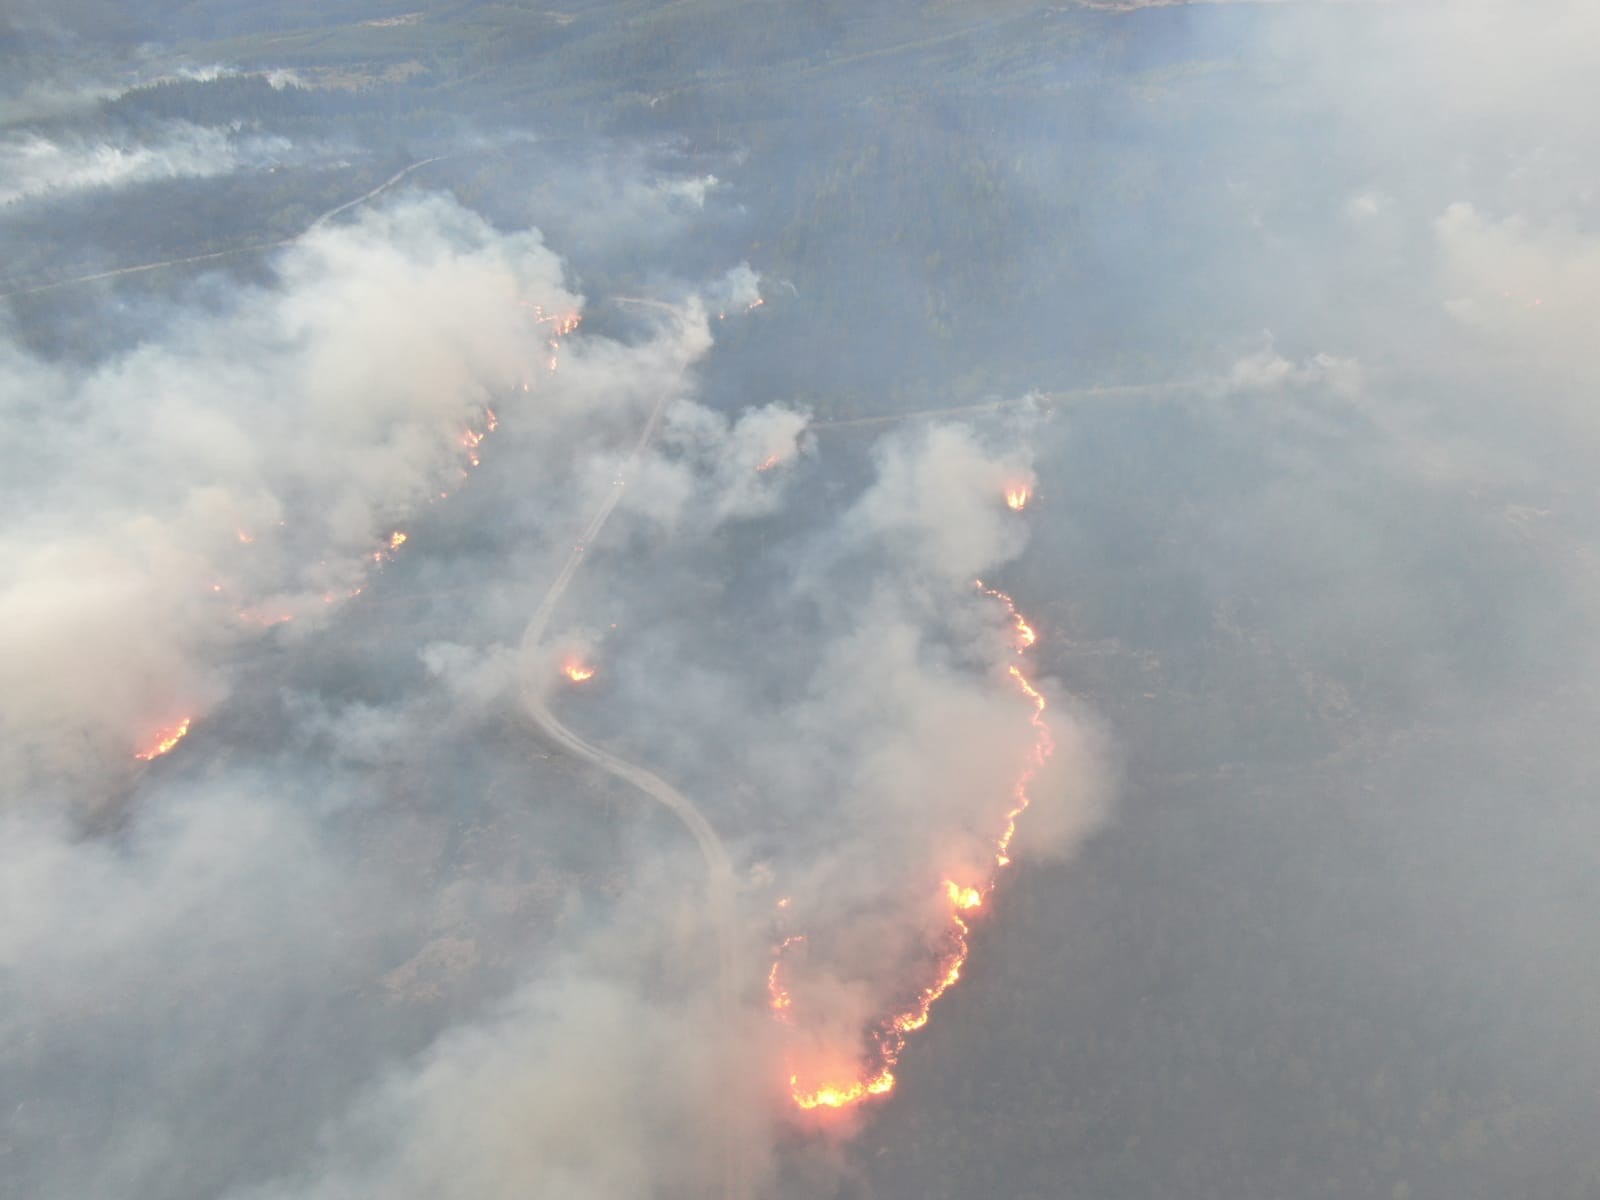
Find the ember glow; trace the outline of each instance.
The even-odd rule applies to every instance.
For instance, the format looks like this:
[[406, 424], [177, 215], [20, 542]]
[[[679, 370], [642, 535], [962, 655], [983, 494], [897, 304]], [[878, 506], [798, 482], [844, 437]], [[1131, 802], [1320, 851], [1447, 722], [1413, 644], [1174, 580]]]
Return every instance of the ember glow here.
[[794, 1002], [780, 979], [783, 954], [788, 948], [805, 940], [803, 935], [792, 935], [778, 945], [768, 976], [767, 984], [769, 999], [769, 1007], [775, 1018], [786, 1024], [792, 1022], [791, 1009]]
[[595, 667], [577, 659], [570, 659], [562, 665], [562, 672], [572, 683], [584, 683], [595, 676]]
[[[464, 449], [467, 462], [467, 470], [461, 471], [461, 478], [466, 479], [469, 470], [475, 469], [481, 465], [480, 448], [487, 437], [498, 429], [498, 417], [493, 408], [486, 407], [483, 412], [482, 428], [469, 425], [463, 429], [458, 439], [459, 445]], [[440, 498], [446, 498], [449, 493], [441, 491]]]
[[963, 887], [947, 880], [945, 884], [946, 892], [953, 906], [957, 909], [963, 911], [970, 911], [981, 907], [983, 902], [983, 894], [981, 890], [975, 887]]
[[147, 762], [170, 752], [187, 735], [193, 718], [185, 717], [177, 724], [159, 733], [155, 741], [145, 749], [135, 753], [134, 757], [138, 760]]
[[534, 305], [535, 324], [550, 326], [550, 331], [546, 343], [550, 352], [548, 363], [549, 370], [553, 373], [558, 369], [561, 339], [576, 330], [582, 322], [582, 316], [575, 311], [570, 312], [545, 314], [541, 305]]
[[1020, 511], [1025, 508], [1031, 497], [1031, 490], [1025, 483], [1006, 487], [1005, 500], [1008, 507], [1015, 511]]
[[[1006, 674], [1030, 705], [1034, 744], [1018, 771], [1013, 785], [1012, 800], [995, 843], [994, 871], [983, 884], [965, 884], [946, 878], [940, 891], [946, 911], [942, 950], [931, 972], [931, 978], [905, 1007], [878, 1020], [867, 1033], [868, 1052], [854, 1076], [836, 1079], [831, 1072], [810, 1073], [790, 1063], [789, 1088], [792, 1101], [800, 1110], [840, 1110], [894, 1090], [895, 1070], [910, 1035], [927, 1025], [934, 1005], [960, 978], [968, 956], [970, 929], [966, 917], [981, 910], [995, 885], [998, 872], [1011, 863], [1010, 850], [1020, 818], [1030, 804], [1029, 789], [1056, 747], [1045, 717], [1046, 699], [1015, 663], [1007, 665]], [[785, 981], [786, 954], [805, 939], [797, 934], [779, 944], [768, 978], [769, 1010], [784, 1025], [795, 1025], [794, 1000]], [[1033, 630], [1017, 611], [1010, 597], [977, 581], [983, 593], [1003, 604], [1017, 631], [1016, 652], [1021, 653], [1037, 641]]]
[[1014, 789], [1014, 803], [1007, 815], [1006, 826], [997, 846], [996, 866], [1002, 868], [1010, 864], [1009, 850], [1015, 835], [1018, 821], [1031, 802], [1028, 789], [1054, 752], [1055, 744], [1051, 731], [1044, 717], [1047, 704], [1045, 699], [1018, 667], [1012, 665], [1007, 669], [1016, 684], [1035, 708], [1031, 720], [1035, 733], [1035, 744], [1027, 766], [1019, 776]]
[[1003, 604], [1014, 628], [1015, 634], [1014, 649], [1020, 654], [1034, 645], [1037, 640], [1036, 632], [1017, 610], [1010, 597], [1000, 591], [987, 587], [981, 579], [975, 581], [975, 586], [987, 596], [997, 599]]
[[402, 531], [394, 531], [390, 536], [389, 543], [389, 547], [391, 551], [399, 549], [408, 539], [408, 535]]
[[292, 622], [294, 618], [292, 613], [260, 607], [252, 607], [239, 610], [237, 614], [239, 620], [247, 624], [257, 625], [266, 628], [281, 624]]
[[779, 455], [773, 454], [764, 459], [756, 468], [757, 472], [766, 472], [778, 466], [781, 461]]

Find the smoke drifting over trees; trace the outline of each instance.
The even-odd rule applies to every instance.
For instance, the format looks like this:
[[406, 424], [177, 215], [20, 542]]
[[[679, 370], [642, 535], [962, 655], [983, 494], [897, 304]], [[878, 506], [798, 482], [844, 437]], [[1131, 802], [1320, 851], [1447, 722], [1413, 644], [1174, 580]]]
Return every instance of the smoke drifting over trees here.
[[534, 13], [481, 4], [343, 13], [205, 2], [19, 9], [0, 35], [0, 999], [0, 1195], [327, 1200], [351, 1197], [817, 1198], [1098, 1195], [1479, 1197], [1596, 1194], [1594, 848], [1595, 369], [1589, 343], [1600, 287], [1590, 75], [1600, 23], [1582, 4], [807, 5], [623, 4]]

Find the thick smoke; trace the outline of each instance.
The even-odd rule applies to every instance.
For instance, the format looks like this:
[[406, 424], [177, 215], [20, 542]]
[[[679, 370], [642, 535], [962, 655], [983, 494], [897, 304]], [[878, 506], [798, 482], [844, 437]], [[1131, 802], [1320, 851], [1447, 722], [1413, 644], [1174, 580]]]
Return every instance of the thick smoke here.
[[[702, 1196], [731, 1156], [746, 1187], [768, 1177], [794, 1054], [855, 1068], [867, 1027], [920, 985], [935, 956], [940, 878], [984, 873], [1034, 733], [1003, 668], [1014, 654], [1003, 614], [974, 582], [1024, 548], [1023, 519], [1003, 506], [1006, 485], [1033, 482], [1025, 450], [1004, 430], [988, 442], [956, 426], [886, 442], [859, 497], [840, 512], [807, 506], [824, 454], [802, 412], [767, 402], [728, 416], [696, 402], [694, 370], [726, 323], [758, 320], [759, 280], [746, 264], [675, 298], [616, 306], [613, 332], [560, 333], [584, 307], [537, 233], [501, 233], [447, 199], [412, 197], [307, 235], [275, 256], [271, 281], [241, 290], [222, 312], [174, 311], [160, 339], [85, 367], [5, 348], [10, 519], [4, 534], [5, 970], [38, 1003], [8, 1019], [3, 1039], [35, 1097], [8, 1134], [31, 1194], [446, 1195]], [[452, 833], [447, 760], [486, 788], [482, 820], [515, 827], [556, 806], [590, 807], [596, 781], [539, 745], [521, 709], [522, 674], [552, 668], [515, 652], [521, 625], [596, 504], [622, 489], [616, 524], [592, 548], [554, 637], [598, 660], [597, 700], [558, 694], [570, 718], [696, 790], [750, 880], [738, 902], [738, 993], [732, 1017], [713, 1003], [702, 866], [683, 851], [626, 843], [608, 913], [574, 881], [529, 884], [527, 850], [451, 857], [441, 886], [417, 888], [408, 871]], [[762, 991], [775, 879], [817, 948], [807, 960], [799, 1041], [771, 1022]], [[1088, 733], [1065, 771], [1038, 781], [1040, 852], [1069, 845], [1098, 818]], [[342, 1038], [376, 1004], [383, 1018], [322, 1064], [289, 1050], [298, 1082], [248, 1084], [281, 1028], [307, 1050]], [[73, 1041], [119, 1064], [103, 1106], [48, 1072]], [[287, 1099], [303, 1083], [323, 1098], [253, 1139], [218, 1126]], [[767, 531], [732, 592], [706, 592], [707, 569], [756, 527]], [[625, 829], [657, 824], [643, 796], [624, 788], [606, 803]], [[391, 620], [411, 587], [439, 632], [415, 636]], [[106, 1137], [104, 1153], [59, 1160], [38, 1139]], [[148, 767], [134, 757], [184, 717], [190, 739]], [[438, 529], [490, 539], [447, 563]], [[529, 920], [534, 942], [554, 940], [525, 962], [507, 937]], [[642, 460], [627, 452], [654, 410], [664, 417]], [[141, 1096], [139, 1122], [110, 1122], [123, 1093]], [[707, 641], [706, 604], [738, 632]], [[760, 788], [754, 803], [728, 804], [739, 779]], [[730, 1113], [732, 1151], [706, 1113]], [[671, 210], [686, 187], [652, 187]], [[176, 1146], [207, 1144], [175, 1169]]]
[[558, 260], [532, 235], [497, 237], [478, 219], [441, 201], [417, 201], [346, 228], [323, 229], [282, 255], [278, 289], [245, 293], [229, 313], [175, 315], [165, 340], [87, 370], [40, 363], [13, 349], [6, 354], [7, 489], [15, 516], [4, 533], [5, 774], [14, 792], [56, 791], [65, 780], [88, 777], [102, 788], [152, 735], [182, 718], [203, 715], [226, 690], [230, 652], [275, 625], [318, 626], [362, 585], [405, 517], [457, 486], [470, 464], [462, 437], [483, 432], [491, 403], [540, 375], [540, 349], [526, 305], [570, 309]]
[[283, 137], [239, 135], [223, 129], [173, 121], [155, 138], [143, 137], [114, 141], [83, 141], [49, 138], [36, 133], [11, 134], [0, 141], [0, 205], [91, 189], [105, 189], [158, 180], [212, 177], [244, 168], [268, 168], [291, 159], [291, 144]]
[[[1591, 75], [1599, 27], [1588, 4], [1109, 5], [1000, 14], [949, 38], [853, 18], [764, 81], [734, 60], [678, 71], [692, 37], [607, 79], [596, 103], [574, 73], [490, 96], [497, 109], [582, 95], [572, 141], [607, 121], [689, 122], [714, 152], [643, 140], [566, 170], [550, 146], [527, 172], [494, 155], [448, 164], [463, 199], [387, 193], [278, 251], [244, 280], [184, 287], [139, 344], [84, 363], [0, 342], [0, 1065], [0, 1160], [17, 1195], [326, 1200], [360, 1197], [664, 1196], [751, 1195], [1584, 1195], [1593, 1190], [1593, 808], [1595, 539], [1592, 323], [1600, 289]], [[873, 1066], [872, 1032], [925, 988], [951, 948], [950, 892], [1000, 874], [1001, 889], [964, 918], [984, 953], [912, 1042], [876, 1123], [797, 1113], [788, 1080], [856, 1079]], [[40, 201], [71, 186], [101, 192], [184, 162], [182, 126], [167, 146], [11, 138], [5, 188]], [[680, 789], [733, 865], [731, 931], [682, 815], [537, 729], [531, 695], [586, 741]], [[1038, 737], [1034, 687], [1054, 741], [1003, 871], [995, 847]], [[620, 61], [582, 19], [561, 29], [562, 65]], [[191, 161], [230, 170], [276, 144], [206, 136]], [[1133, 782], [1090, 863], [1059, 869], [1106, 822], [1123, 770]], [[575, 561], [540, 641], [524, 652], [529, 619]], [[168, 755], [135, 759], [182, 716], [194, 726]], [[118, 293], [80, 301], [87, 320], [119, 318]], [[1041, 634], [1022, 654], [1004, 592]], [[879, 416], [949, 406], [967, 413], [878, 425]], [[718, 991], [718, 954], [732, 945], [733, 1006]], [[767, 1010], [774, 961], [789, 1008]]]

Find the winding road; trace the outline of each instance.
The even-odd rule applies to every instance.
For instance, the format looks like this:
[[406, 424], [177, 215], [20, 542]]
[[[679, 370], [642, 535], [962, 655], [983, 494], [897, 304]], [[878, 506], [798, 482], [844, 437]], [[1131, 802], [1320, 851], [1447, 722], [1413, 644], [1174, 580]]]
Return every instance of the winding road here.
[[[523, 700], [534, 724], [557, 746], [633, 786], [669, 810], [694, 837], [709, 876], [707, 900], [716, 935], [718, 959], [718, 999], [722, 1029], [730, 1034], [738, 1028], [737, 916], [735, 902], [735, 877], [731, 858], [712, 825], [690, 799], [660, 776], [582, 738], [557, 718], [548, 704], [555, 677], [542, 646], [551, 617], [585, 558], [585, 552], [618, 505], [626, 485], [659, 427], [668, 399], [664, 394], [653, 408], [638, 439], [620, 472], [616, 486], [610, 488], [525, 628], [520, 648], [520, 681]], [[748, 1171], [739, 1137], [736, 1090], [725, 1089], [725, 1108], [718, 1116], [724, 1200], [746, 1200], [750, 1190]], [[731, 1073], [739, 1068], [730, 1040], [723, 1069]]]
[[215, 261], [253, 252], [273, 249], [288, 245], [325, 224], [345, 211], [369, 201], [398, 183], [420, 168], [450, 156], [438, 155], [412, 163], [357, 198], [342, 203], [316, 217], [300, 234], [268, 242], [261, 242], [219, 251], [108, 270], [0, 293], [0, 299], [33, 295], [81, 284], [126, 276], [178, 266]]

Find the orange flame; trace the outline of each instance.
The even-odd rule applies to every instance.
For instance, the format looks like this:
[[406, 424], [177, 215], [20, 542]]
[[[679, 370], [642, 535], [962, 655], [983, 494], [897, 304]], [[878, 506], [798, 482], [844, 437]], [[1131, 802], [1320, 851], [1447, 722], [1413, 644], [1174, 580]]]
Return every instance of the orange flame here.
[[550, 351], [549, 370], [553, 373], [557, 371], [561, 338], [575, 331], [582, 323], [582, 316], [576, 311], [556, 314], [544, 314], [542, 306], [535, 304], [534, 308], [536, 324], [547, 324], [552, 326], [553, 331], [546, 343]]
[[285, 612], [268, 610], [257, 607], [239, 610], [237, 614], [238, 618], [245, 623], [258, 625], [266, 628], [294, 621], [293, 615]]
[[1020, 654], [1035, 644], [1037, 640], [1036, 631], [1020, 614], [1009, 596], [995, 589], [988, 588], [981, 579], [975, 581], [975, 586], [986, 595], [1001, 601], [1013, 623], [1016, 635], [1015, 650]]
[[996, 864], [1002, 868], [1010, 864], [1009, 850], [1017, 829], [1017, 822], [1032, 802], [1027, 789], [1055, 751], [1054, 737], [1043, 715], [1047, 705], [1044, 697], [1014, 664], [1008, 667], [1009, 674], [1035, 708], [1030, 720], [1035, 732], [1035, 746], [1014, 787], [1014, 803], [1007, 815], [1005, 829], [997, 844]]
[[896, 1081], [891, 1069], [884, 1068], [870, 1078], [845, 1085], [827, 1085], [808, 1091], [800, 1086], [797, 1075], [790, 1075], [791, 1094], [795, 1103], [803, 1110], [822, 1108], [838, 1109], [850, 1106], [872, 1096], [880, 1096], [891, 1092]]
[[[896, 1083], [894, 1072], [910, 1035], [925, 1026], [937, 1001], [959, 981], [969, 953], [970, 928], [962, 914], [980, 911], [994, 885], [994, 879], [980, 886], [962, 885], [950, 879], [943, 880], [943, 894], [948, 906], [944, 943], [946, 948], [934, 969], [932, 981], [921, 989], [907, 1007], [878, 1021], [868, 1036], [872, 1047], [859, 1077], [845, 1081], [803, 1082], [799, 1071], [791, 1070], [788, 1083], [792, 1100], [800, 1110], [843, 1109], [892, 1091]], [[1028, 789], [1056, 748], [1045, 717], [1046, 698], [1014, 663], [1006, 671], [1033, 708], [1030, 719], [1035, 735], [1034, 746], [1019, 770], [1013, 786], [1013, 801], [996, 842], [995, 873], [1012, 862], [1009, 852], [1020, 818], [1031, 802]], [[769, 1004], [776, 1018], [786, 1024], [794, 1023], [793, 1001], [781, 978], [785, 950], [802, 939], [797, 936], [786, 939], [779, 947], [768, 978]], [[1016, 625], [1018, 654], [1035, 643], [1035, 633], [1018, 612], [1009, 596], [978, 583], [985, 594], [1001, 601]]]
[[595, 668], [577, 659], [570, 659], [562, 665], [563, 674], [571, 681], [575, 683], [582, 683], [587, 681], [595, 675]]
[[558, 337], [565, 336], [575, 331], [582, 324], [582, 315], [574, 311], [557, 314], [544, 314], [541, 306], [535, 304], [536, 324], [551, 324], [554, 329], [554, 336]]
[[784, 940], [777, 948], [774, 960], [768, 974], [767, 984], [769, 999], [769, 1007], [777, 1019], [785, 1023], [792, 1023], [791, 1011], [793, 1002], [792, 998], [781, 982], [782, 954], [792, 945], [804, 942], [804, 935], [792, 935]]
[[192, 718], [186, 716], [179, 723], [160, 733], [157, 739], [146, 749], [136, 752], [134, 756], [137, 760], [148, 762], [169, 752], [186, 736], [191, 726]]
[[390, 535], [389, 542], [389, 547], [391, 551], [398, 550], [408, 539], [408, 535], [402, 531], [395, 531]]
[[983, 892], [975, 887], [963, 887], [946, 879], [945, 886], [948, 897], [955, 908], [965, 911], [970, 911], [981, 907], [984, 899]]
[[779, 455], [773, 454], [765, 458], [756, 468], [757, 472], [765, 472], [778, 466], [781, 461]]
[[1005, 501], [1008, 507], [1014, 511], [1020, 511], [1025, 508], [1031, 497], [1031, 489], [1025, 484], [1008, 486], [1005, 492]]

